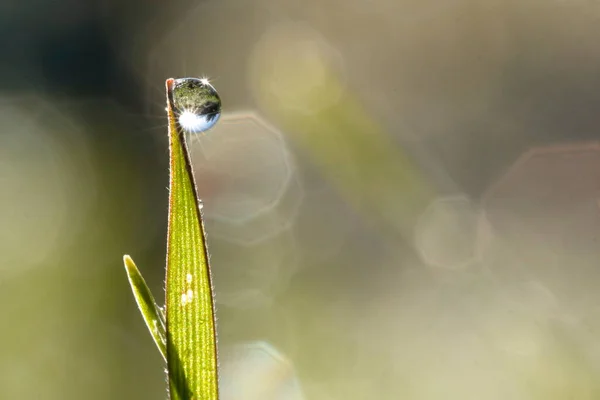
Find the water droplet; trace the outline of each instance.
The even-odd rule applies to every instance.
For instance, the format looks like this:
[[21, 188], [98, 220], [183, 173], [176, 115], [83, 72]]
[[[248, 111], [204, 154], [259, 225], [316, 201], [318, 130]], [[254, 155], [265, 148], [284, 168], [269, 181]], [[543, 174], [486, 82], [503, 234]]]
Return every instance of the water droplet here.
[[186, 276], [186, 281], [188, 284], [192, 282], [193, 276], [192, 274], [188, 273]]
[[173, 105], [180, 125], [186, 132], [197, 133], [205, 131], [211, 128], [219, 119], [221, 112], [221, 101], [217, 92], [207, 79], [189, 78], [181, 78], [174, 81], [172, 89], [173, 99]]

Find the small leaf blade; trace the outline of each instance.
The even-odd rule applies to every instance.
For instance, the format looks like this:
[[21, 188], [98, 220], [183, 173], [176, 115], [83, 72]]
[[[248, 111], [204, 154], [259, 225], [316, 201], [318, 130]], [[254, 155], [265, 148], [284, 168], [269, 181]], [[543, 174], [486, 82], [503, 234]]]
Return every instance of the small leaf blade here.
[[123, 258], [125, 268], [134, 297], [144, 320], [163, 358], [167, 361], [166, 352], [167, 354], [166, 324], [165, 317], [161, 309], [157, 304], [143, 277], [131, 257], [126, 254]]

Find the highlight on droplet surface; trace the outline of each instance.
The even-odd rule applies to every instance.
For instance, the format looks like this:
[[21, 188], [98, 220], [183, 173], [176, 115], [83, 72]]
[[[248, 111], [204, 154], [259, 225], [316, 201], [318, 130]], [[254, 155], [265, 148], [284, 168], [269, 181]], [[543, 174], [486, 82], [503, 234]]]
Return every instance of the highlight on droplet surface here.
[[215, 88], [209, 83], [208, 79], [190, 78], [181, 78], [174, 80], [172, 91], [173, 99], [173, 104], [177, 117], [177, 121], [184, 131], [190, 133], [199, 133], [208, 130], [218, 121], [221, 114], [221, 100]]

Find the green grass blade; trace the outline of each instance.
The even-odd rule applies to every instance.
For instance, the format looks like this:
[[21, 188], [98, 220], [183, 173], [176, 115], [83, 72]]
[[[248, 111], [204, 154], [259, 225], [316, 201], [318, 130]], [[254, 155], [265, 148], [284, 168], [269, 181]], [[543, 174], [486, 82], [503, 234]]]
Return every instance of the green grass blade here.
[[135, 299], [144, 320], [162, 356], [166, 361], [166, 326], [164, 314], [156, 302], [142, 275], [131, 258], [127, 254], [123, 258], [126, 271]]
[[173, 102], [173, 79], [168, 79], [167, 84], [167, 108], [169, 125], [170, 164], [169, 220], [168, 227], [166, 293], [167, 341], [167, 359], [171, 400], [218, 400], [217, 377], [217, 356], [214, 305], [210, 272], [200, 205], [192, 172], [185, 137], [177, 122]]

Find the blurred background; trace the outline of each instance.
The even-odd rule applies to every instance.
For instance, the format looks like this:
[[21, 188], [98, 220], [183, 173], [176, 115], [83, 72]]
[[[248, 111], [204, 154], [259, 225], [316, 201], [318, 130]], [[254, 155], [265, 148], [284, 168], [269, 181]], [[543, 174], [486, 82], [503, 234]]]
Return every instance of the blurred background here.
[[159, 299], [163, 290], [168, 184], [164, 80], [169, 77], [208, 76], [223, 98], [224, 116], [212, 131], [189, 138], [196, 176], [204, 208], [216, 291], [223, 400], [504, 399], [600, 399], [600, 59], [600, 3], [587, 0], [307, 0], [175, 0], [170, 2], [130, 0], [3, 0], [0, 4], [0, 298], [2, 354], [0, 358], [0, 399], [166, 399], [164, 366], [135, 306], [122, 265], [122, 254], [132, 255]]

